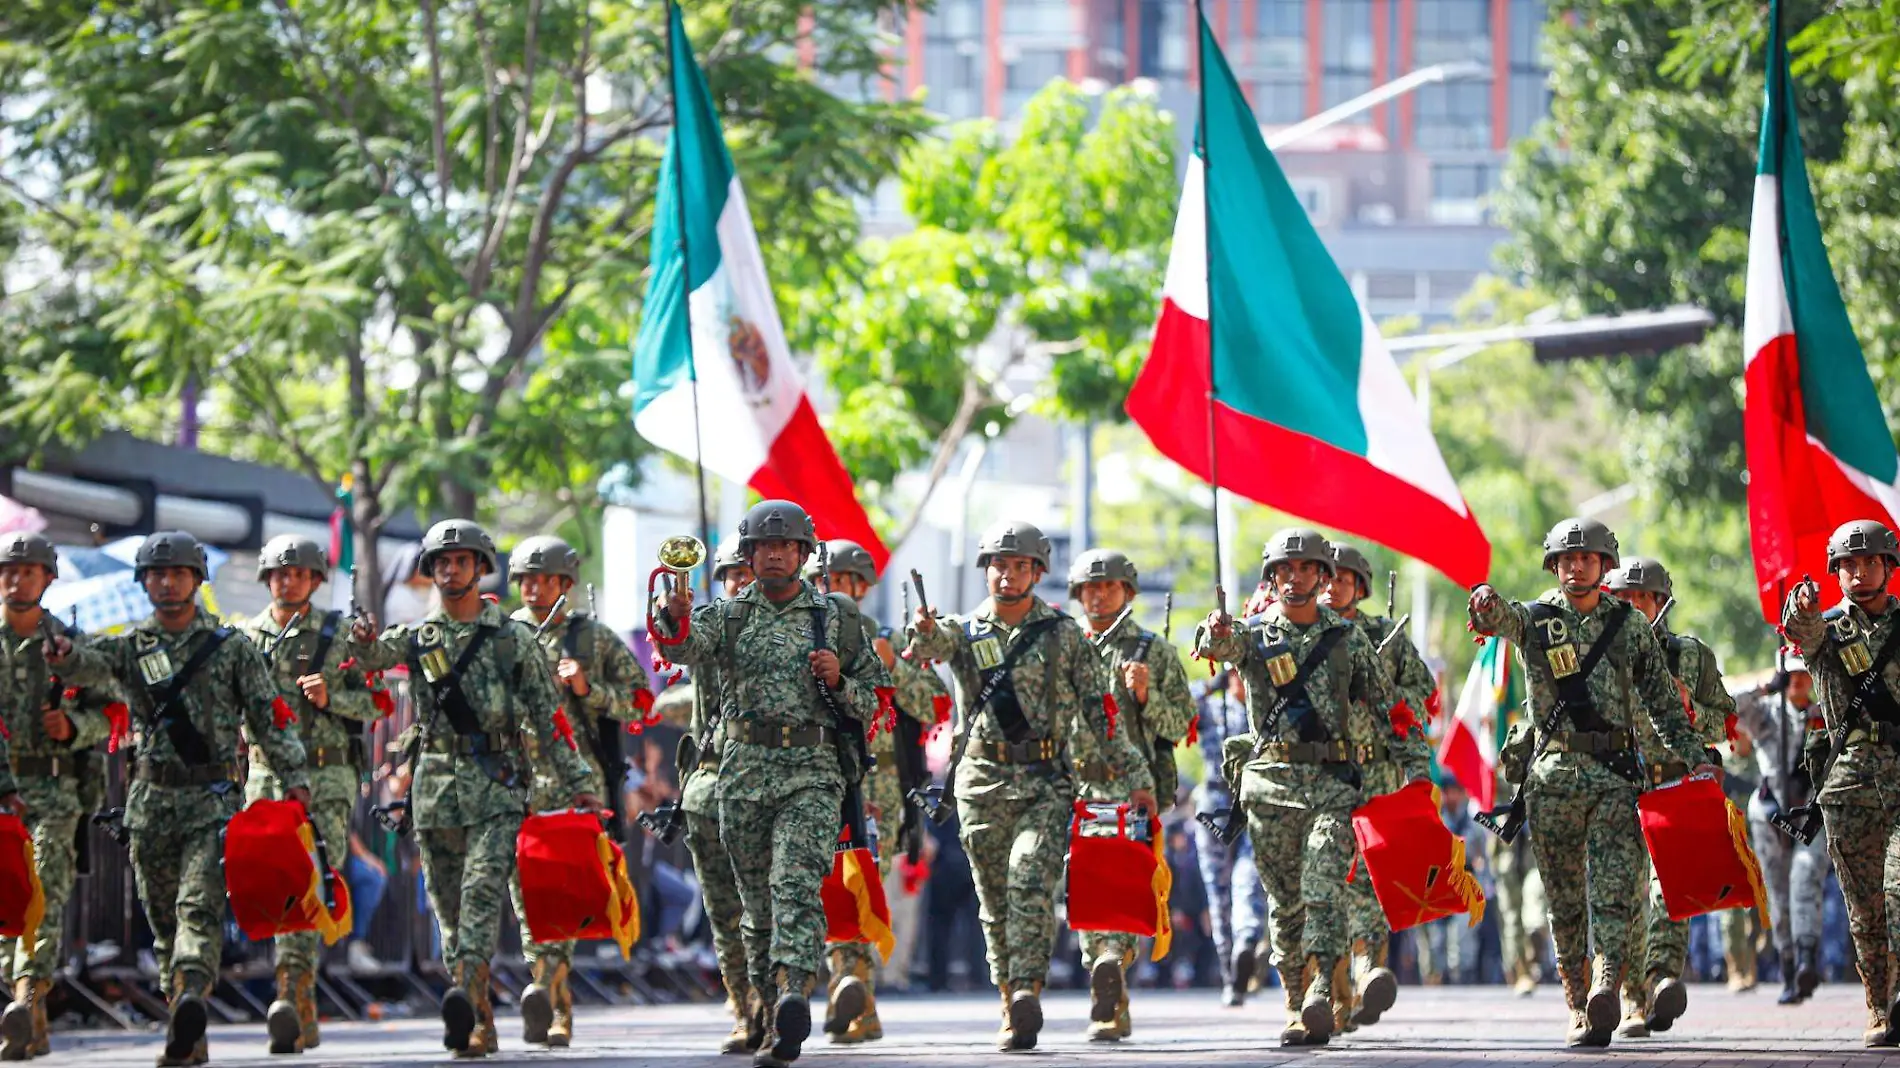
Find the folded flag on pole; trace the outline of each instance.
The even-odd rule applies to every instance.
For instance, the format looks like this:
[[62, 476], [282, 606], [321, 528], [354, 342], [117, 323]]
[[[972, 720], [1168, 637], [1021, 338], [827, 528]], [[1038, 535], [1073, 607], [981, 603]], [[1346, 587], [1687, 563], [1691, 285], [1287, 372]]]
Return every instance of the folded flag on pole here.
[[1782, 591], [1805, 574], [1826, 574], [1826, 539], [1840, 523], [1871, 518], [1893, 527], [1900, 516], [1900, 458], [1829, 262], [1809, 184], [1795, 113], [1795, 96], [1777, 2], [1772, 8], [1766, 68], [1767, 84], [1750, 232], [1743, 339], [1745, 359], [1745, 437], [1751, 541], [1764, 617], [1779, 624]]
[[856, 496], [855, 487], [820, 424], [789, 353], [745, 197], [677, 6], [669, 3], [675, 124], [669, 136], [658, 189], [649, 281], [633, 355], [635, 427], [648, 441], [768, 497], [794, 500], [810, 513], [822, 538], [851, 538], [864, 546], [881, 568], [888, 554]]
[[1459, 584], [1479, 583], [1488, 573], [1491, 546], [1465, 503], [1396, 364], [1321, 241], [1269, 149], [1205, 19], [1199, 21], [1203, 77], [1199, 153], [1189, 160], [1154, 343], [1127, 401], [1127, 411], [1161, 452], [1201, 478], [1211, 478], [1208, 390], [1215, 388], [1214, 434], [1229, 463], [1219, 471], [1221, 488], [1318, 523], [1360, 535], [1433, 565]]

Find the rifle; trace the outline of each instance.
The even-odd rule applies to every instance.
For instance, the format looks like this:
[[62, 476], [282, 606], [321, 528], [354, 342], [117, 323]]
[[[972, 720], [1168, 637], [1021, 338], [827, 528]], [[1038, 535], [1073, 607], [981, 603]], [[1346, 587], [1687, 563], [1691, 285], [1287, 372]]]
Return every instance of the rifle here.
[[1376, 652], [1382, 655], [1394, 640], [1401, 635], [1408, 624], [1410, 618], [1409, 613], [1398, 619], [1390, 633], [1377, 646]]
[[[941, 825], [947, 822], [953, 813], [944, 800], [944, 795], [952, 787], [954, 775], [962, 754], [962, 747], [959, 743], [953, 750], [951, 760], [946, 768], [944, 784], [940, 786], [930, 782], [906, 792], [907, 804], [920, 811], [934, 823]], [[909, 579], [915, 588], [919, 606], [927, 616], [935, 616], [926, 592], [922, 576], [918, 570], [912, 568]], [[951, 727], [954, 734], [956, 726], [953, 718]]]
[[1131, 601], [1121, 612], [1109, 628], [1091, 639], [1092, 643], [1098, 651], [1106, 647], [1113, 636], [1127, 621], [1131, 616], [1134, 607]]
[[100, 828], [113, 841], [123, 848], [129, 844], [129, 830], [124, 826], [125, 812], [124, 807], [112, 807], [94, 813], [90, 818], [90, 823]]
[[[894, 740], [895, 761], [901, 795], [908, 797], [915, 789], [929, 786], [930, 780], [924, 748], [925, 727], [900, 709]], [[924, 846], [920, 809], [916, 806], [905, 803], [896, 832], [896, 841], [913, 865], [921, 858]], [[904, 621], [911, 617], [911, 586], [900, 583]]]
[[1390, 570], [1388, 575], [1386, 616], [1390, 617], [1395, 608], [1397, 575], [1396, 570]]
[[1171, 627], [1173, 594], [1171, 590], [1164, 595], [1164, 619], [1163, 640], [1171, 645]]

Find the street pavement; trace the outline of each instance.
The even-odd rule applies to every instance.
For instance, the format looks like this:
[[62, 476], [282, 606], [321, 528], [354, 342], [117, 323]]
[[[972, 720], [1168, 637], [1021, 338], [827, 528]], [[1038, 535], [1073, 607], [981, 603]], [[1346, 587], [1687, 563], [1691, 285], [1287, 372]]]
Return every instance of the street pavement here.
[[[1080, 992], [1058, 992], [1045, 999], [1046, 1024], [1034, 1063], [1052, 1065], [1305, 1065], [1359, 1063], [1387, 1068], [1442, 1068], [1491, 1063], [1574, 1063], [1579, 1059], [1613, 1060], [1618, 1067], [1802, 1065], [1806, 1068], [1879, 1065], [1886, 1058], [1859, 1045], [1866, 1011], [1858, 986], [1826, 985], [1805, 1005], [1783, 1009], [1768, 985], [1741, 996], [1713, 984], [1692, 985], [1690, 1010], [1666, 1037], [1616, 1042], [1608, 1052], [1571, 1052], [1561, 1046], [1565, 1020], [1557, 987], [1546, 985], [1530, 998], [1516, 998], [1505, 987], [1402, 988], [1399, 1004], [1381, 1023], [1316, 1050], [1281, 1052], [1276, 1039], [1284, 1018], [1276, 989], [1238, 1009], [1223, 1009], [1214, 991], [1135, 991], [1135, 1037], [1115, 1047], [1086, 1042], [1087, 998]], [[580, 1010], [574, 1049], [526, 1051], [519, 1039], [518, 1018], [500, 1018], [503, 1053], [486, 1063], [702, 1066], [744, 1065], [748, 1060], [714, 1053], [728, 1023], [718, 1005]], [[836, 1067], [993, 1065], [1001, 1059], [991, 1046], [998, 1015], [995, 997], [967, 996], [886, 998], [879, 1003], [888, 1038], [869, 1047], [833, 1047], [817, 1034], [800, 1063]], [[325, 1025], [323, 1046], [300, 1056], [269, 1058], [262, 1025], [214, 1027], [210, 1047], [213, 1064], [296, 1066], [450, 1063], [434, 1020]], [[56, 1035], [50, 1063], [67, 1068], [150, 1065], [161, 1041], [156, 1033], [70, 1032]]]

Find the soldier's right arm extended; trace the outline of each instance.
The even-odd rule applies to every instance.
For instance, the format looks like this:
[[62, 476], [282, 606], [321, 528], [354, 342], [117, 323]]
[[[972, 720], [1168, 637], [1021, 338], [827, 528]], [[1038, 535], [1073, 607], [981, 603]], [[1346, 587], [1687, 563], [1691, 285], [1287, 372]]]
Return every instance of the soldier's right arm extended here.
[[355, 657], [362, 668], [367, 671], [385, 671], [407, 662], [410, 650], [410, 628], [406, 626], [395, 626], [366, 642], [357, 642], [353, 633], [348, 633], [346, 645], [349, 655]]
[[1804, 611], [1797, 605], [1798, 590], [1790, 592], [1784, 607], [1782, 622], [1783, 633], [1802, 653], [1811, 660], [1820, 653], [1825, 643], [1826, 625], [1819, 607]]
[[1195, 639], [1196, 655], [1207, 660], [1232, 664], [1237, 668], [1244, 668], [1253, 651], [1253, 643], [1248, 640], [1246, 624], [1236, 618], [1231, 624], [1228, 634], [1223, 637], [1216, 637], [1205, 622], [1197, 627]]
[[1475, 633], [1488, 636], [1500, 636], [1520, 646], [1525, 643], [1525, 636], [1529, 628], [1529, 614], [1524, 605], [1505, 599], [1500, 595], [1488, 606], [1481, 610], [1474, 607], [1469, 613], [1470, 625]]
[[673, 644], [672, 639], [679, 636], [679, 625], [663, 612], [657, 612], [653, 616], [657, 635], [667, 640], [656, 644], [660, 655], [676, 664], [699, 665], [717, 659], [724, 640], [723, 627], [723, 613], [719, 604], [697, 606], [691, 613], [683, 639]]
[[913, 620], [907, 631], [910, 649], [915, 651], [917, 655], [933, 660], [947, 662], [953, 661], [967, 639], [959, 622], [953, 617], [938, 617], [931, 631], [927, 633], [919, 630]]

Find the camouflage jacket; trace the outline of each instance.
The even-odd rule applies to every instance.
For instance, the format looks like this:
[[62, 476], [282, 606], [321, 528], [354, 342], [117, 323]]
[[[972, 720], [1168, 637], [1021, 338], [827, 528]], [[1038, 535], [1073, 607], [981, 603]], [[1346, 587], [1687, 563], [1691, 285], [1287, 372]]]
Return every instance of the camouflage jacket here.
[[[1126, 730], [1154, 777], [1153, 755], [1158, 742], [1170, 746], [1184, 738], [1196, 712], [1185, 671], [1175, 647], [1158, 634], [1135, 625], [1132, 619], [1103, 646], [1088, 636], [1101, 657], [1119, 713], [1118, 732]], [[1089, 731], [1075, 730], [1070, 739], [1077, 775], [1094, 784], [1104, 769], [1099, 744]], [[1123, 679], [1122, 665], [1138, 661], [1150, 667], [1148, 702], [1141, 703]], [[1170, 802], [1157, 798], [1164, 806]]]
[[[328, 690], [328, 707], [320, 710], [306, 698], [296, 679], [316, 671], [313, 663], [326, 615], [313, 609], [280, 629], [268, 608], [242, 625], [242, 630], [268, 661], [279, 692], [297, 714], [295, 729], [305, 749], [306, 767], [315, 799], [354, 805], [362, 769], [352, 765], [351, 740], [360, 737], [359, 724], [377, 719], [381, 713], [373, 700], [371, 685], [363, 669], [351, 661], [348, 639], [349, 620], [340, 615], [333, 620], [334, 631], [321, 668]], [[252, 747], [252, 775], [272, 775], [271, 766], [261, 747]]]
[[[1204, 623], [1197, 631], [1196, 647], [1202, 657], [1230, 663], [1246, 680], [1252, 733], [1228, 741], [1227, 765], [1241, 744], [1249, 747], [1239, 789], [1242, 802], [1294, 808], [1352, 808], [1363, 797], [1364, 777], [1339, 772], [1340, 762], [1323, 763], [1279, 759], [1270, 747], [1260, 752], [1254, 746], [1321, 741], [1342, 743], [1353, 749], [1352, 763], [1363, 763], [1377, 745], [1400, 767], [1406, 780], [1429, 776], [1431, 756], [1422, 738], [1394, 736], [1389, 713], [1400, 699], [1373, 646], [1360, 629], [1329, 608], [1320, 606], [1318, 620], [1305, 626], [1290, 622], [1277, 602], [1246, 624], [1237, 621], [1227, 637], [1215, 637]], [[1314, 662], [1304, 687], [1309, 708], [1296, 715], [1292, 707], [1277, 712], [1276, 672], [1284, 686], [1328, 631], [1343, 630], [1323, 659]]]
[[[525, 809], [534, 776], [558, 784], [562, 798], [601, 789], [590, 766], [556, 730], [553, 716], [562, 702], [544, 657], [536, 654], [531, 628], [506, 617], [497, 605], [485, 602], [475, 621], [457, 622], [438, 607], [420, 624], [393, 627], [367, 644], [350, 643], [350, 649], [368, 671], [408, 665], [418, 724], [427, 729], [411, 792], [415, 826], [421, 829], [468, 827], [491, 820], [519, 817]], [[490, 746], [486, 755], [468, 754], [426, 677], [422, 661], [439, 649], [452, 666], [480, 627], [492, 631], [460, 678], [460, 685]]]
[[[1727, 742], [1727, 725], [1736, 708], [1734, 699], [1728, 694], [1713, 651], [1693, 636], [1669, 634], [1665, 626], [1662, 644], [1665, 662], [1688, 693], [1693, 728], [1705, 748], [1718, 750]], [[1644, 717], [1636, 723], [1645, 761], [1654, 769], [1673, 762], [1656, 730]]]
[[692, 701], [691, 726], [687, 734], [694, 740], [691, 765], [675, 763], [681, 788], [680, 807], [688, 813], [717, 819], [718, 761], [724, 740], [723, 723], [718, 718], [718, 671], [715, 665], [707, 664], [695, 669], [692, 679], [667, 688], [657, 700], [656, 707], [663, 707], [671, 700], [688, 700]]
[[[1413, 642], [1404, 636], [1392, 638], [1396, 622], [1386, 617], [1360, 613], [1350, 618], [1372, 645], [1398, 696], [1412, 713], [1412, 722], [1405, 733], [1424, 744], [1429, 701], [1436, 688], [1436, 681]], [[1388, 793], [1405, 786], [1404, 776], [1394, 760], [1372, 761], [1367, 769], [1367, 792], [1372, 795]], [[1391, 724], [1396, 736], [1402, 719]]]
[[[1609, 726], [1637, 733], [1644, 719], [1656, 731], [1664, 753], [1692, 767], [1706, 761], [1701, 737], [1690, 724], [1661, 648], [1641, 614], [1608, 595], [1600, 596], [1592, 613], [1580, 615], [1560, 591], [1553, 589], [1540, 596], [1539, 603], [1555, 608], [1557, 617], [1549, 630], [1553, 652], [1566, 644], [1580, 663], [1616, 612], [1634, 612], [1621, 626], [1610, 649], [1586, 681], [1595, 711]], [[1526, 604], [1499, 599], [1494, 610], [1471, 614], [1471, 625], [1478, 634], [1503, 636], [1517, 646], [1528, 684], [1529, 723], [1539, 732], [1557, 700], [1556, 678], [1548, 655], [1539, 653], [1532, 641], [1530, 611]], [[1626, 782], [1591, 755], [1547, 750], [1532, 770], [1533, 775], [1572, 774], [1590, 776], [1601, 785]], [[1567, 719], [1557, 728], [1565, 733], [1577, 729]]]
[[[596, 748], [602, 717], [622, 724], [643, 718], [654, 701], [648, 679], [627, 644], [609, 628], [584, 613], [568, 613], [547, 628], [538, 639], [552, 673], [561, 660], [573, 654], [586, 674], [589, 691], [584, 697], [575, 697], [556, 675], [556, 685], [566, 703], [565, 712], [583, 758], [602, 778]], [[517, 609], [512, 618], [534, 630], [540, 623], [528, 607]], [[605, 784], [609, 790], [619, 791], [618, 775], [614, 782]]]
[[[304, 750], [296, 731], [291, 706], [282, 699], [265, 658], [243, 633], [232, 633], [190, 679], [177, 705], [204, 741], [214, 761], [235, 763], [244, 737], [260, 748], [286, 788], [308, 787]], [[151, 616], [123, 634], [88, 638], [72, 658], [98, 657], [116, 680], [131, 705], [138, 762], [158, 767], [184, 768], [169, 730], [152, 720], [157, 712], [155, 694], [223, 624], [199, 609], [185, 628], [173, 634]], [[185, 821], [210, 823], [235, 811], [238, 798], [214, 786], [158, 786], [136, 777], [127, 793], [127, 826], [135, 828]]]
[[[734, 598], [695, 608], [680, 644], [662, 646], [667, 658], [700, 671], [707, 663], [718, 666], [720, 719], [727, 728], [721, 751], [718, 794], [745, 800], [767, 800], [809, 786], [841, 790], [847, 773], [836, 759], [815, 759], [812, 747], [774, 747], [741, 742], [731, 724], [752, 724], [795, 730], [813, 727], [865, 731], [880, 708], [879, 690], [889, 691], [891, 677], [864, 634], [856, 605], [841, 595], [825, 595], [809, 582], [802, 582], [797, 594], [783, 604], [773, 603], [756, 583]], [[826, 647], [839, 655], [841, 684], [833, 689], [838, 713], [821, 696], [809, 663], [818, 612], [823, 611]], [[664, 615], [655, 618], [659, 633], [667, 638], [679, 633]], [[856, 630], [846, 642], [846, 627]]]
[[[1035, 799], [1045, 796], [1049, 770], [1045, 765], [1000, 763], [984, 757], [975, 743], [1007, 741], [995, 713], [970, 707], [982, 687], [984, 665], [1001, 663], [1019, 630], [1044, 620], [1055, 619], [1020, 656], [1009, 675], [1032, 737], [1056, 739], [1069, 748], [1080, 733], [1090, 733], [1110, 774], [1131, 790], [1153, 788], [1146, 757], [1133, 743], [1126, 728], [1111, 729], [1106, 710], [1113, 696], [1105, 665], [1077, 623], [1038, 598], [1016, 628], [1009, 627], [996, 616], [993, 603], [987, 599], [967, 621], [974, 638], [965, 629], [965, 619], [943, 617], [928, 636], [911, 628], [910, 648], [915, 654], [947, 663], [955, 679], [960, 711], [958, 732], [969, 736], [957, 774], [955, 795], [962, 798]], [[1057, 753], [1057, 769], [1065, 777], [1071, 769], [1072, 753]]]
[[[117, 687], [94, 667], [95, 684], [81, 687], [70, 670], [72, 663], [50, 672], [41, 654], [43, 638], [38, 629], [24, 637], [0, 626], [0, 707], [10, 739], [0, 738], [0, 745], [14, 757], [44, 758], [83, 753], [110, 737], [110, 723], [105, 709], [119, 699]], [[73, 736], [64, 742], [52, 740], [44, 731], [43, 714], [50, 684], [56, 676], [60, 681], [60, 706], [73, 725]], [[49, 614], [48, 623], [56, 634], [70, 634], [70, 629]], [[79, 784], [69, 776], [64, 781], [48, 779], [46, 785], [75, 789]], [[9, 791], [0, 787], [0, 795]]]
[[[1892, 747], [1877, 744], [1865, 734], [1872, 709], [1867, 709], [1853, 722], [1847, 715], [1865, 671], [1878, 670], [1882, 672], [1873, 703], [1900, 700], [1900, 655], [1879, 666], [1872, 663], [1896, 626], [1900, 626], [1900, 602], [1889, 595], [1884, 611], [1871, 618], [1860, 606], [1849, 601], [1829, 613], [1797, 611], [1791, 594], [1783, 615], [1783, 632], [1800, 650], [1814, 678], [1816, 698], [1829, 735], [1847, 730], [1847, 744], [1819, 787], [1818, 800], [1825, 804], [1877, 805], [1900, 773], [1900, 757]], [[1861, 665], [1860, 674], [1851, 669]]]
[[[895, 724], [885, 723], [870, 738], [869, 751], [877, 763], [865, 784], [865, 800], [878, 810], [883, 821], [881, 832], [887, 836], [896, 832], [904, 803], [897, 764]], [[905, 656], [898, 656], [890, 670], [895, 690], [895, 705], [899, 715], [905, 716], [927, 728], [936, 724], [934, 697], [947, 694], [941, 679], [927, 666]]]

